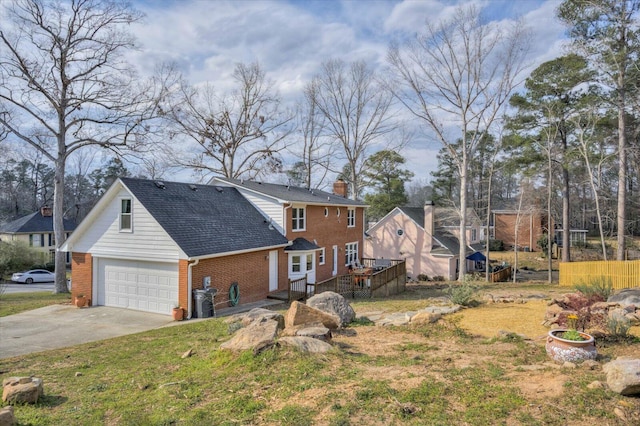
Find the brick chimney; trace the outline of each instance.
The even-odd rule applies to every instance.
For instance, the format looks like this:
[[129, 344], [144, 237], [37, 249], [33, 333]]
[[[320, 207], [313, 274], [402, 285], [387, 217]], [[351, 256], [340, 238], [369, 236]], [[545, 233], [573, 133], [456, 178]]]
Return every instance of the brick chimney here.
[[338, 179], [333, 185], [333, 193], [336, 195], [347, 198], [348, 185], [344, 180], [340, 179]]
[[434, 211], [435, 209], [433, 201], [426, 201], [424, 207], [424, 230], [428, 233], [430, 237], [433, 237], [434, 227]]
[[52, 212], [52, 208], [48, 206], [44, 205], [46, 206], [41, 207], [41, 209], [40, 211], [42, 216], [45, 217], [50, 217], [53, 215]]

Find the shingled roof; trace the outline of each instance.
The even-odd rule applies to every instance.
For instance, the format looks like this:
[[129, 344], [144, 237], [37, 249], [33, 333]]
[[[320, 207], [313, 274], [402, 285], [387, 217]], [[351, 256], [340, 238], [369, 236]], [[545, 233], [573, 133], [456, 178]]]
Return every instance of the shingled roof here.
[[273, 227], [235, 188], [171, 182], [162, 182], [130, 178], [119, 178], [124, 185], [147, 210], [184, 252], [188, 257], [193, 257], [287, 245], [289, 241]]
[[[14, 234], [23, 233], [53, 233], [53, 216], [42, 216], [41, 212], [39, 211], [28, 215], [24, 216], [13, 221], [0, 226], [0, 233]], [[74, 220], [64, 219], [64, 230], [68, 232], [73, 231], [76, 227]]]
[[363, 202], [346, 198], [332, 193], [316, 189], [310, 189], [294, 186], [259, 182], [255, 181], [240, 180], [218, 177], [212, 179], [210, 183], [214, 184], [217, 181], [231, 185], [238, 188], [244, 188], [251, 191], [260, 193], [275, 198], [284, 203], [299, 203], [325, 205], [366, 206]]

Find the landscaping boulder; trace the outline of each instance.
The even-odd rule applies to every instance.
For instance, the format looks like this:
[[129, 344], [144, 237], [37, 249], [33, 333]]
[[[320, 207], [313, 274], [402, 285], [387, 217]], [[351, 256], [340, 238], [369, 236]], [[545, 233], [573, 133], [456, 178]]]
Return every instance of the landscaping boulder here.
[[0, 426], [13, 426], [17, 425], [14, 414], [12, 406], [8, 406], [1, 409], [0, 410]]
[[240, 351], [266, 347], [272, 345], [275, 340], [279, 328], [278, 321], [264, 318], [262, 320], [253, 322], [248, 326], [237, 331], [231, 339], [220, 346], [221, 349], [236, 351]]
[[254, 322], [259, 322], [264, 319], [268, 319], [273, 320], [278, 322], [280, 330], [284, 328], [284, 317], [281, 313], [262, 308], [254, 308], [242, 316], [241, 322], [245, 327], [249, 325]]
[[640, 307], [640, 287], [635, 287], [637, 288], [624, 289], [609, 297], [607, 301], [616, 303], [624, 307], [631, 305], [633, 305], [636, 307]]
[[11, 377], [3, 380], [3, 401], [12, 404], [33, 404], [37, 403], [39, 398], [44, 394], [43, 387], [43, 382], [41, 378], [31, 377]]
[[287, 337], [283, 337], [278, 340], [278, 343], [283, 346], [289, 346], [294, 347], [303, 352], [312, 353], [325, 353], [331, 350], [332, 346], [328, 343], [314, 338], [302, 336], [289, 336]]
[[343, 296], [334, 292], [327, 291], [313, 296], [307, 300], [307, 306], [309, 306], [327, 313], [336, 315], [340, 318], [341, 326], [345, 326], [354, 320], [356, 315], [354, 310]]
[[295, 327], [302, 324], [309, 324], [320, 323], [330, 330], [338, 329], [342, 323], [340, 317], [334, 314], [324, 312], [318, 309], [311, 307], [299, 302], [293, 301], [285, 316], [285, 328]]
[[603, 370], [607, 376], [607, 384], [611, 390], [625, 396], [636, 395], [640, 395], [640, 359], [636, 359], [629, 357], [620, 357], [615, 360], [608, 363], [603, 366]]
[[302, 328], [296, 331], [295, 335], [298, 336], [314, 338], [322, 341], [329, 342], [332, 340], [332, 335], [331, 331], [327, 328], [322, 326], [317, 326], [313, 327], [308, 327]]
[[419, 312], [411, 318], [410, 322], [414, 325], [424, 325], [434, 323], [438, 321], [442, 316], [440, 313], [434, 312], [426, 312], [422, 311], [424, 312]]

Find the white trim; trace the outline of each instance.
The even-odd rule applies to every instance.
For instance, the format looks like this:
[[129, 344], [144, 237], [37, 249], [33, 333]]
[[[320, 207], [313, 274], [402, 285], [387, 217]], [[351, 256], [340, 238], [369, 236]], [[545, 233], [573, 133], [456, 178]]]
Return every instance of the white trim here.
[[229, 256], [248, 253], [260, 251], [277, 249], [289, 246], [292, 244], [288, 243], [287, 244], [283, 244], [271, 246], [262, 247], [240, 250], [206, 255], [190, 257], [186, 259], [190, 261], [193, 260], [202, 260], [221, 257]]
[[[319, 250], [318, 260], [318, 264], [320, 265], [324, 265], [326, 262], [326, 252], [325, 247], [321, 247]], [[320, 258], [322, 258], [322, 261], [320, 261]], [[321, 252], [321, 256], [320, 254]]]
[[[347, 228], [355, 228], [356, 226], [356, 209], [348, 206], [347, 211]], [[350, 220], [352, 220], [353, 224], [349, 224]]]

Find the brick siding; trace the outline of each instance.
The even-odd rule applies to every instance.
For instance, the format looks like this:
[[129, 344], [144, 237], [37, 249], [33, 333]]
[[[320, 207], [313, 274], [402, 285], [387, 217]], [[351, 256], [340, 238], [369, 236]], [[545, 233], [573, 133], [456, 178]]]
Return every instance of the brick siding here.
[[92, 256], [88, 253], [74, 253], [72, 255], [72, 298], [74, 298], [81, 293], [93, 303], [92, 286], [93, 271], [92, 264]]

